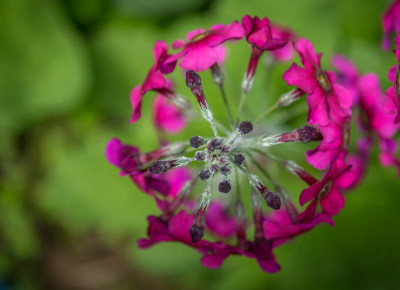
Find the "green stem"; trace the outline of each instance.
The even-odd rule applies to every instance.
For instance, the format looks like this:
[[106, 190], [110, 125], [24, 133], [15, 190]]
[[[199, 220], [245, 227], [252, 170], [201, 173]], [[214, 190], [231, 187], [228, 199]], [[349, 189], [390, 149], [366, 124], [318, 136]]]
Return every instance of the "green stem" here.
[[275, 103], [275, 104], [260, 115], [259, 115], [253, 123], [254, 124], [258, 123], [259, 121], [268, 115], [276, 109], [278, 108], [278, 103]]
[[223, 85], [220, 85], [219, 87], [222, 98], [228, 115], [229, 123], [231, 127], [232, 131], [234, 128], [234, 122], [230, 108], [226, 95]]
[[241, 118], [241, 116], [242, 112], [246, 97], [246, 92], [245, 94], [242, 90], [240, 102], [239, 104], [237, 117], [236, 122], [237, 126], [238, 125]]

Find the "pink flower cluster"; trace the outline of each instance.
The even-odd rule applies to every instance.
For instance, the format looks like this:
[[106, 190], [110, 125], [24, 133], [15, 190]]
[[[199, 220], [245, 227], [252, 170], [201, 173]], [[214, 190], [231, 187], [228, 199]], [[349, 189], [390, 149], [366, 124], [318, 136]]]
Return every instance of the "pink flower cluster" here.
[[[134, 123], [140, 119], [142, 98], [149, 90], [157, 93], [153, 108], [153, 119], [156, 131], [163, 132], [159, 149], [144, 154], [138, 147], [123, 144], [119, 139], [111, 139], [106, 146], [106, 157], [109, 162], [119, 168], [121, 175], [128, 175], [139, 188], [154, 199], [160, 211], [158, 215], [149, 216], [147, 237], [138, 240], [138, 247], [145, 249], [161, 242], [180, 242], [195, 249], [202, 255], [201, 262], [206, 268], [218, 268], [229, 255], [240, 255], [255, 259], [264, 271], [272, 273], [281, 270], [274, 254], [275, 248], [322, 223], [334, 226], [333, 218], [345, 207], [345, 191], [361, 182], [371, 156], [371, 149], [375, 140], [380, 145], [380, 162], [385, 166], [396, 166], [400, 173], [400, 162], [396, 152], [397, 144], [394, 138], [399, 129], [400, 113], [400, 65], [396, 64], [389, 72], [389, 79], [395, 84], [383, 94], [376, 74], [370, 73], [361, 75], [353, 63], [341, 56], [334, 57], [332, 61], [337, 73], [323, 69], [321, 65], [322, 54], [315, 52], [313, 44], [305, 38], [298, 38], [293, 31], [271, 24], [267, 18], [260, 19], [246, 15], [241, 21], [227, 25], [217, 24], [207, 30], [197, 29], [188, 33], [185, 40], [179, 39], [171, 45], [176, 52], [170, 52], [167, 43], [158, 40], [153, 48], [154, 62], [143, 83], [133, 88], [130, 99], [133, 111], [130, 121]], [[264, 112], [254, 121], [243, 121], [242, 110], [246, 95], [250, 93], [260, 58], [265, 54], [275, 61], [286, 62], [291, 60], [296, 52], [302, 65], [292, 63], [281, 78], [294, 90], [282, 95], [272, 108], [264, 108]], [[229, 105], [235, 99], [225, 97], [222, 65], [226, 58], [226, 43], [241, 40], [248, 42], [250, 59], [241, 86], [242, 96], [240, 100], [236, 121], [233, 120]], [[195, 136], [185, 141], [169, 143], [168, 135], [183, 131], [188, 121], [187, 115], [196, 116], [188, 98], [175, 92], [175, 82], [165, 77], [175, 69], [177, 63], [186, 73], [187, 92], [195, 97], [200, 109], [200, 116], [208, 122], [213, 133], [211, 137]], [[281, 110], [302, 99], [304, 94], [309, 108], [302, 127], [275, 135], [268, 135], [259, 121], [266, 117], [273, 110]], [[321, 178], [314, 177], [294, 161], [272, 155], [267, 148], [290, 142], [317, 142], [315, 148], [298, 157], [321, 172]], [[199, 73], [210, 70], [214, 83], [219, 87], [228, 114], [229, 128], [215, 118], [211, 106], [213, 98], [206, 99], [207, 84], [203, 84]], [[284, 181], [274, 179], [269, 166], [274, 161], [304, 182], [297, 206], [284, 187]], [[386, 36], [397, 29], [395, 4], [384, 21]], [[253, 190], [247, 203], [243, 194], [246, 190], [240, 182], [242, 174]], [[205, 183], [204, 189], [196, 206], [196, 183]], [[203, 165], [196, 175], [186, 167], [194, 162]], [[360, 131], [358, 140], [354, 140], [351, 131], [353, 120]], [[217, 187], [222, 197], [211, 199]], [[250, 205], [252, 215], [246, 215], [246, 203]], [[400, 50], [400, 35], [394, 40]], [[400, 63], [400, 51], [396, 50], [397, 59]], [[249, 238], [248, 232], [253, 232], [254, 236]], [[350, 146], [353, 139], [355, 150]]]

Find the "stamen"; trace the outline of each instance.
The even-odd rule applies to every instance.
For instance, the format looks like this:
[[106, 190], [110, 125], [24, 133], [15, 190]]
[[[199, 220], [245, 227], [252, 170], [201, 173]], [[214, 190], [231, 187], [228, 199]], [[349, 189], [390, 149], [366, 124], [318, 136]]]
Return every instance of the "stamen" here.
[[326, 74], [323, 70], [319, 69], [317, 69], [316, 73], [316, 77], [319, 83], [326, 93], [330, 92], [332, 90], [330, 82]]
[[241, 153], [237, 153], [239, 154], [235, 154], [233, 160], [233, 162], [234, 164], [239, 166], [243, 164], [245, 160], [245, 155]]
[[311, 175], [307, 172], [295, 162], [290, 160], [286, 160], [288, 161], [283, 161], [282, 164], [289, 172], [299, 177], [303, 180], [309, 185], [312, 185], [318, 181], [318, 180]]
[[220, 173], [226, 176], [230, 174], [231, 172], [231, 167], [227, 165], [223, 166], [220, 168]]
[[205, 153], [202, 151], [197, 151], [195, 154], [194, 159], [198, 161], [204, 161], [205, 159]]
[[283, 200], [283, 204], [289, 216], [292, 223], [292, 224], [296, 224], [299, 216], [298, 212], [293, 204], [290, 199], [288, 192], [283, 188], [279, 186], [276, 186], [275, 189], [276, 191]]
[[207, 169], [202, 169], [199, 173], [199, 175], [198, 175], [201, 180], [205, 180], [209, 179], [211, 175], [209, 170]]
[[307, 143], [311, 141], [316, 141], [322, 139], [322, 135], [314, 128], [309, 126], [303, 126], [299, 129], [293, 130], [293, 131], [281, 134], [270, 136], [266, 136], [258, 138], [249, 144], [248, 146], [254, 148], [270, 147], [276, 145], [284, 143], [293, 142], [298, 142]]
[[170, 160], [161, 161], [157, 161], [151, 164], [149, 168], [149, 171], [155, 174], [161, 174], [171, 169], [185, 166], [189, 163], [195, 159], [191, 158], [190, 158], [182, 156], [183, 157], [177, 157], [176, 159]]
[[236, 203], [235, 210], [235, 214], [237, 226], [237, 235], [238, 247], [243, 250], [248, 250], [249, 246], [246, 240], [246, 217], [244, 204], [238, 199]]
[[204, 192], [202, 194], [199, 208], [192, 226], [190, 229], [190, 233], [191, 239], [193, 243], [196, 243], [200, 241], [204, 235], [205, 229], [205, 219], [209, 204], [210, 204], [211, 196], [211, 186], [213, 178], [209, 178], [208, 181], [207, 185]]
[[230, 180], [225, 180], [219, 183], [219, 191], [223, 193], [229, 193], [231, 190], [231, 185], [229, 181]]
[[242, 121], [239, 126], [231, 135], [227, 143], [229, 147], [230, 146], [239, 138], [251, 132], [253, 129], [252, 123], [248, 121]]
[[260, 193], [269, 207], [276, 210], [280, 208], [281, 204], [279, 195], [275, 194], [264, 185], [261, 180], [257, 175], [252, 174], [243, 166], [236, 166], [244, 173], [245, 173], [248, 178], [249, 182], [249, 183], [256, 191]]
[[167, 221], [172, 217], [174, 213], [177, 209], [188, 196], [193, 189], [195, 185], [197, 179], [192, 179], [186, 182], [185, 182], [182, 188], [178, 194], [172, 201], [168, 207], [162, 214], [160, 217], [161, 220], [166, 221]]
[[198, 148], [205, 143], [205, 141], [203, 137], [199, 136], [194, 136], [190, 138], [190, 145], [194, 148]]
[[191, 70], [186, 72], [186, 84], [191, 90], [191, 91], [196, 98], [200, 108], [203, 117], [209, 122], [215, 136], [217, 137], [218, 133], [215, 126], [214, 118], [212, 110], [207, 101], [204, 94], [200, 76], [193, 71]]

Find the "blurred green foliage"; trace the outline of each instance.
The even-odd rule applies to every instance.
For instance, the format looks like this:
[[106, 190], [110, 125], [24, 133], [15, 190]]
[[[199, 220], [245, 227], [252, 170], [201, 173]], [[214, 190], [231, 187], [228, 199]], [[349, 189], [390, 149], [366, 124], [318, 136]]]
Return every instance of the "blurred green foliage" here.
[[[147, 152], [157, 147], [150, 114], [152, 97], [146, 95], [143, 101], [143, 117], [135, 126], [128, 123], [131, 111], [129, 100], [129, 91], [143, 80], [153, 61], [152, 48], [154, 41], [161, 39], [171, 43], [193, 29], [238, 20], [245, 14], [269, 17], [271, 21], [291, 28], [314, 43], [316, 50], [324, 52], [323, 65], [329, 68], [329, 57], [338, 52], [353, 59], [362, 72], [374, 71], [380, 76], [383, 90], [390, 85], [385, 75], [395, 60], [394, 55], [383, 53], [380, 48], [381, 29], [380, 16], [390, 1], [365, 0], [325, 1], [317, 0], [246, 1], [170, 0], [133, 1], [123, 0], [48, 0], [2, 0], [0, 7], [0, 146], [0, 289], [267, 289], [395, 289], [398, 285], [400, 253], [398, 246], [400, 231], [398, 224], [400, 197], [400, 183], [394, 169], [382, 168], [374, 155], [365, 182], [347, 196], [345, 209], [335, 218], [336, 227], [321, 226], [278, 249], [276, 254], [283, 271], [274, 275], [263, 273], [255, 262], [241, 257], [231, 257], [219, 270], [209, 270], [201, 267], [198, 253], [180, 244], [163, 244], [145, 251], [138, 250], [134, 241], [146, 233], [146, 216], [158, 213], [152, 200], [137, 189], [128, 178], [119, 177], [116, 169], [104, 159], [104, 146], [111, 137], [118, 137], [127, 143], [138, 144]], [[229, 45], [231, 57], [226, 64], [228, 93], [232, 105], [239, 103], [239, 88], [249, 53], [247, 44]], [[274, 101], [267, 98], [260, 103], [250, 101], [265, 93], [265, 82], [272, 97], [286, 91], [280, 75], [289, 65], [279, 64], [271, 76], [259, 69], [254, 89], [249, 96], [249, 110], [254, 112]], [[109, 256], [121, 277], [113, 279], [99, 270], [91, 272], [84, 268], [75, 268], [82, 260]], [[190, 138], [188, 131], [205, 131], [200, 121], [192, 123], [187, 131], [172, 139]], [[217, 117], [222, 119], [225, 114], [221, 100], [209, 98]], [[307, 148], [292, 146], [285, 153], [296, 157]], [[82, 273], [90, 273], [111, 282], [102, 284]], [[216, 88], [205, 85], [209, 95], [218, 95]], [[210, 76], [204, 73], [204, 84], [212, 84]], [[186, 93], [182, 82], [177, 84], [178, 91]], [[297, 189], [287, 176], [288, 189]], [[179, 70], [173, 74], [177, 80], [181, 75]], [[270, 131], [281, 130], [270, 124]], [[293, 123], [303, 124], [300, 118]], [[300, 113], [306, 108], [299, 106]]]

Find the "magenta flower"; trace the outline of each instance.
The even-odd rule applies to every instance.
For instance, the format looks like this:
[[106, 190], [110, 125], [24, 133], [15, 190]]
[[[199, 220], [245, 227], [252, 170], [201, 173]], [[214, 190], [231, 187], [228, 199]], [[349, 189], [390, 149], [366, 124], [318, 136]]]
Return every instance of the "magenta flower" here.
[[389, 50], [389, 49], [391, 45], [391, 38], [392, 34], [396, 33], [400, 33], [400, 0], [395, 0], [391, 5], [385, 13], [382, 20], [382, 24], [384, 32], [384, 34], [382, 40], [382, 48], [385, 50]]
[[266, 241], [262, 243], [248, 242], [248, 249], [244, 250], [239, 247], [236, 247], [224, 244], [223, 243], [219, 244], [220, 247], [215, 246], [214, 251], [209, 253], [205, 254], [201, 260], [203, 266], [208, 268], [215, 269], [220, 267], [226, 258], [232, 255], [241, 255], [250, 258], [256, 259], [261, 269], [266, 272], [271, 273], [277, 273], [280, 269], [280, 265], [276, 261], [275, 255], [272, 252], [272, 241]]
[[357, 105], [359, 102], [359, 90], [358, 83], [360, 75], [355, 65], [349, 60], [343, 56], [337, 55], [332, 58], [332, 64], [337, 71], [337, 82], [344, 86], [351, 94], [353, 98], [353, 105]]
[[271, 216], [266, 219], [263, 224], [266, 239], [275, 240], [280, 244], [280, 243], [284, 242], [312, 229], [315, 226], [321, 223], [327, 223], [334, 227], [334, 223], [332, 219], [328, 214], [324, 213], [320, 213], [316, 215], [309, 217], [303, 213], [299, 215], [298, 219], [294, 224], [288, 213], [285, 209], [281, 209], [273, 212]]
[[294, 54], [294, 50], [293, 41], [296, 37], [296, 35], [292, 30], [278, 26], [279, 25], [272, 24], [271, 27], [271, 33], [272, 37], [277, 39], [288, 40], [287, 44], [281, 48], [276, 49], [271, 51], [271, 54], [275, 60], [282, 62], [286, 62], [289, 61], [293, 58]]
[[379, 144], [381, 149], [381, 152], [379, 158], [382, 165], [387, 166], [394, 166], [396, 167], [398, 171], [398, 175], [400, 176], [400, 154], [395, 155], [398, 148], [398, 144], [395, 140], [385, 139], [381, 139]]
[[154, 100], [153, 109], [154, 123], [157, 128], [167, 133], [174, 134], [178, 133], [185, 128], [187, 123], [186, 119], [182, 110], [178, 108], [174, 105], [170, 103], [168, 98], [162, 95], [158, 95]]
[[131, 104], [133, 111], [130, 121], [132, 123], [136, 122], [141, 116], [141, 104], [143, 95], [147, 92], [151, 90], [155, 91], [167, 97], [175, 104], [182, 108], [189, 109], [191, 106], [189, 102], [181, 96], [174, 93], [171, 89], [171, 84], [164, 78], [164, 74], [168, 74], [174, 70], [176, 64], [176, 60], [172, 60], [168, 53], [168, 45], [162, 41], [157, 41], [154, 46], [153, 50], [154, 58], [154, 64], [148, 73], [143, 84], [137, 86], [131, 91], [130, 98]]
[[350, 132], [350, 120], [344, 120], [343, 123], [335, 123], [331, 122], [328, 126], [319, 126], [317, 127], [321, 134], [322, 134], [323, 138], [319, 145], [315, 148], [311, 150], [306, 152], [306, 159], [311, 165], [320, 170], [326, 169], [339, 155], [343, 153], [347, 153], [348, 148], [349, 144]]
[[[257, 17], [252, 17], [246, 14], [242, 19], [242, 23], [245, 33], [247, 42], [251, 44], [252, 50], [250, 59], [247, 70], [242, 83], [242, 88], [243, 92], [247, 93], [251, 89], [253, 82], [257, 66], [260, 58], [264, 51], [271, 51], [283, 48], [289, 40], [289, 35], [280, 31], [276, 29], [274, 37], [272, 35], [272, 31], [270, 23], [267, 17], [261, 20]], [[281, 36], [283, 38], [274, 38]], [[282, 55], [286, 53], [281, 51]]]
[[381, 90], [379, 82], [378, 76], [372, 73], [362, 76], [359, 80], [360, 95], [361, 97], [360, 104], [363, 112], [367, 115], [366, 121], [364, 121], [363, 125], [376, 133], [380, 137], [378, 138], [388, 139], [392, 138], [399, 128], [400, 124], [395, 124], [398, 116], [386, 114], [383, 109], [384, 105], [384, 96]]
[[350, 167], [344, 161], [339, 158], [337, 158], [332, 164], [328, 172], [324, 176], [322, 180], [303, 190], [300, 196], [300, 205], [302, 206], [310, 200], [314, 200], [320, 203], [322, 210], [329, 215], [333, 216], [338, 214], [345, 204], [345, 199], [339, 189], [344, 189], [349, 187], [353, 183], [354, 177], [354, 173], [350, 171]]
[[177, 241], [192, 247], [203, 253], [213, 252], [215, 247], [219, 247], [222, 242], [216, 243], [212, 243], [208, 241], [203, 239], [197, 243], [192, 243], [190, 235], [189, 230], [192, 225], [194, 220], [194, 216], [188, 214], [183, 210], [181, 210], [169, 220], [165, 221], [159, 217], [151, 216], [148, 217], [149, 226], [147, 234], [149, 235], [147, 239], [142, 238], [137, 241], [139, 248], [144, 249], [148, 248], [160, 242]]
[[370, 153], [372, 142], [372, 138], [365, 138], [359, 140], [357, 144], [357, 148], [358, 150], [356, 154], [349, 154], [346, 159], [346, 163], [351, 166], [350, 170], [354, 175], [354, 179], [352, 183], [349, 187], [354, 187], [358, 185], [364, 177], [367, 167], [368, 162], [370, 157]]
[[220, 202], [215, 201], [210, 203], [206, 218], [206, 225], [211, 232], [217, 236], [223, 238], [228, 237], [232, 237], [236, 232], [236, 221], [235, 217], [231, 216], [227, 213], [227, 208], [223, 206], [224, 205]]
[[[184, 144], [172, 144], [148, 153], [140, 153], [139, 148], [128, 145], [124, 145], [119, 139], [112, 139], [106, 144], [105, 154], [108, 161], [114, 165], [121, 169], [120, 176], [129, 175], [132, 181], [142, 190], [154, 198], [159, 208], [164, 208], [166, 205], [165, 200], [174, 197], [186, 181], [191, 179], [192, 177], [190, 173], [187, 169], [183, 168], [176, 169], [163, 176], [153, 174], [143, 168], [143, 165], [165, 156], [179, 152], [183, 149]], [[162, 198], [155, 194], [156, 192], [161, 194]]]
[[225, 51], [222, 45], [225, 41], [242, 39], [244, 34], [242, 26], [238, 22], [234, 22], [228, 25], [216, 24], [206, 31], [200, 28], [189, 32], [186, 36], [186, 41], [180, 39], [175, 41], [171, 46], [175, 49], [182, 48], [182, 51], [172, 56], [168, 61], [172, 62], [180, 59], [179, 66], [186, 70], [192, 70], [197, 72], [206, 70], [217, 63], [221, 63], [225, 57]]
[[[394, 121], [395, 124], [400, 123], [400, 65], [399, 63], [390, 69], [388, 73], [388, 78], [394, 85], [388, 89], [385, 94], [386, 98], [384, 103], [384, 107], [385, 111], [389, 114], [396, 114]], [[396, 47], [396, 52], [395, 50], [397, 61], [400, 63], [400, 34], [398, 34], [395, 39]]]
[[316, 54], [312, 43], [306, 39], [300, 38], [296, 44], [296, 50], [299, 55], [304, 68], [300, 67], [295, 63], [284, 73], [283, 78], [288, 85], [296, 86], [308, 94], [307, 101], [309, 108], [307, 120], [311, 124], [322, 126], [327, 126], [331, 121], [340, 122], [349, 117], [351, 113], [352, 98], [349, 92], [342, 86], [336, 83], [336, 76], [333, 72], [321, 70], [320, 62], [321, 54]]

